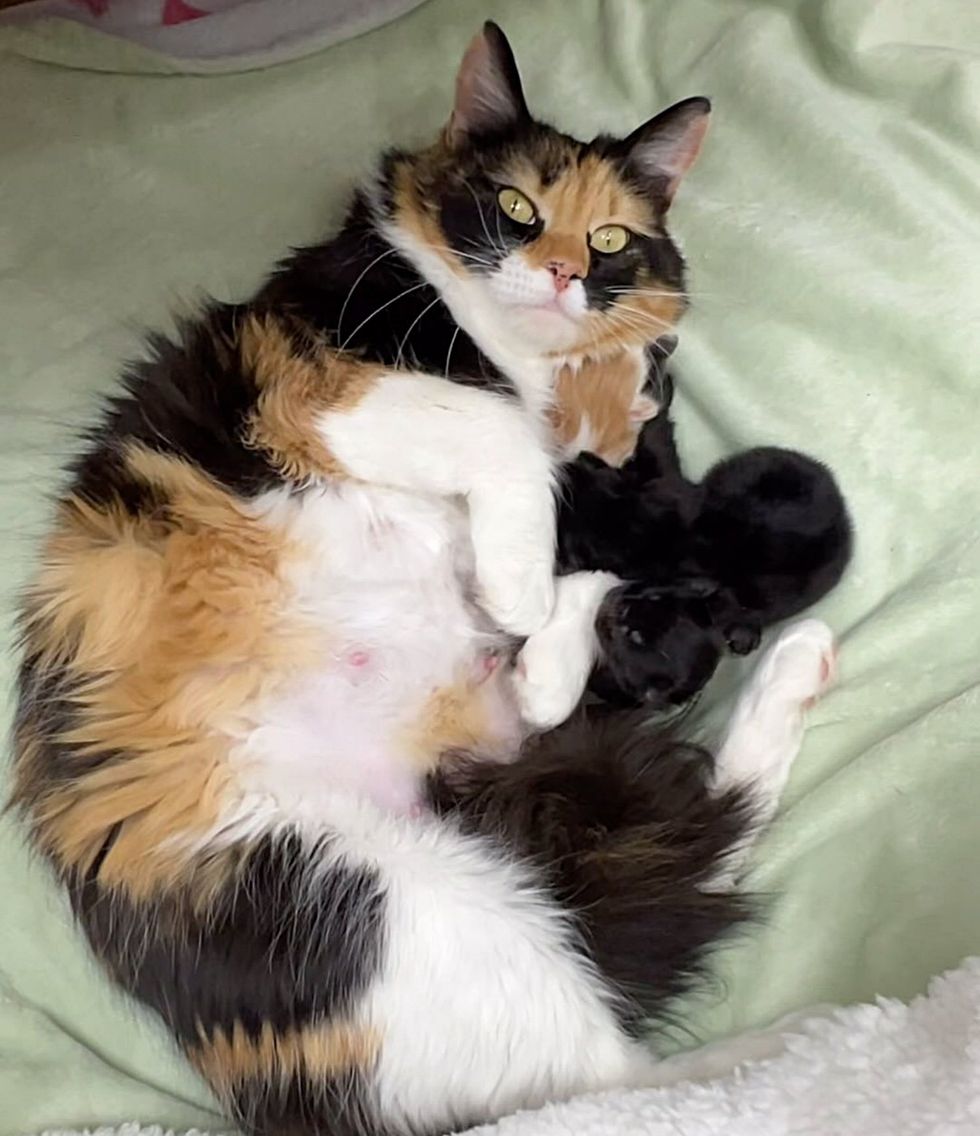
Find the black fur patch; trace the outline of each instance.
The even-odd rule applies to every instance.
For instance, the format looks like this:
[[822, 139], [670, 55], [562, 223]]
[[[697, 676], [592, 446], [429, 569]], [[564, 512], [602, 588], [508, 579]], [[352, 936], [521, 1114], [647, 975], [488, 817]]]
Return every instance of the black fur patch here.
[[299, 249], [282, 262], [260, 291], [255, 302], [261, 307], [292, 314], [335, 346], [354, 352], [362, 359], [392, 367], [411, 368], [503, 392], [513, 392], [513, 386], [477, 348], [468, 335], [460, 329], [433, 287], [380, 235], [364, 198], [358, 195], [341, 232], [327, 242]]
[[643, 726], [640, 718], [621, 714], [600, 722], [583, 715], [532, 742], [517, 762], [507, 765], [478, 765], [446, 770], [431, 781], [432, 800], [439, 811], [459, 816], [465, 830], [495, 839], [537, 865], [559, 903], [578, 918], [583, 950], [622, 997], [621, 1015], [625, 1026], [637, 1030], [645, 1018], [664, 1016], [673, 1000], [702, 974], [711, 949], [752, 917], [753, 905], [746, 897], [701, 891], [744, 835], [752, 814], [749, 799], [736, 791], [713, 797], [705, 784], [713, 762], [706, 750], [680, 742], [662, 730]]
[[376, 872], [337, 864], [324, 868], [324, 850], [290, 835], [267, 837], [242, 852], [234, 874], [203, 912], [193, 908], [194, 868], [189, 867], [184, 893], [143, 906], [102, 888], [94, 871], [84, 880], [70, 882], [73, 905], [97, 955], [107, 962], [117, 980], [132, 994], [157, 1011], [182, 1043], [191, 1045], [220, 1028], [227, 1032], [238, 1022], [249, 1035], [257, 1036], [266, 1022], [279, 1031], [342, 1016], [353, 1008], [382, 963], [385, 899]]
[[286, 1084], [259, 1082], [244, 1085], [236, 1091], [230, 1105], [237, 1122], [249, 1136], [342, 1136], [392, 1136], [392, 1128], [379, 1124], [369, 1101], [369, 1090], [361, 1073], [353, 1073], [347, 1076], [312, 1082], [307, 1077], [291, 1078]]
[[88, 436], [88, 449], [72, 464], [73, 490], [84, 499], [101, 506], [116, 499], [132, 512], [151, 513], [166, 506], [166, 499], [130, 475], [122, 464], [120, 446], [131, 441], [151, 450], [187, 460], [231, 491], [248, 498], [282, 482], [264, 456], [243, 444], [245, 420], [255, 401], [256, 391], [250, 378], [240, 366], [235, 340], [246, 309], [242, 306], [211, 304], [196, 320], [183, 322], [174, 341], [158, 334], [149, 337], [147, 358], [130, 366], [123, 376], [124, 393], [110, 399], [101, 423]]
[[607, 596], [597, 622], [599, 658], [590, 681], [591, 692], [612, 705], [663, 708], [686, 703], [704, 687], [727, 650], [742, 655], [757, 647], [763, 629], [804, 610], [825, 595], [840, 579], [852, 555], [851, 523], [843, 497], [829, 469], [813, 459], [789, 450], [762, 448], [746, 451], [718, 463], [698, 485], [681, 473], [669, 410], [670, 382], [669, 376], [656, 380], [664, 401], [659, 415], [644, 426], [635, 456], [619, 470], [588, 454], [565, 466], [558, 518], [558, 562], [561, 571], [607, 570], [626, 582]]

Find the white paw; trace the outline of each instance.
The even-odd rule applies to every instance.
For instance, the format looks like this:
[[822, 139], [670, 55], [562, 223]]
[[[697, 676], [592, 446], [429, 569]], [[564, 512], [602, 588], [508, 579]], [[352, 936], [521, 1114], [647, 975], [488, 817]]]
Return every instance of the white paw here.
[[833, 634], [826, 625], [816, 619], [807, 619], [786, 627], [769, 647], [737, 701], [725, 740], [716, 760], [715, 783], [720, 788], [738, 784], [751, 784], [774, 808], [802, 743], [805, 711], [821, 694], [833, 678], [836, 666], [836, 653]]
[[543, 478], [538, 482], [514, 486], [509, 494], [507, 484], [495, 485], [490, 494], [470, 498], [471, 539], [473, 544], [479, 601], [500, 629], [524, 638], [540, 630], [550, 618], [555, 604], [554, 556], [555, 548], [555, 513], [550, 479]]
[[514, 674], [514, 683], [521, 716], [526, 724], [537, 730], [551, 729], [559, 725], [571, 716], [584, 692], [592, 660], [571, 658], [562, 650], [565, 636], [551, 634], [547, 628], [530, 638], [521, 651]]
[[524, 722], [537, 729], [553, 728], [569, 718], [584, 694], [596, 655], [595, 619], [603, 598], [619, 581], [610, 574], [597, 572], [579, 572], [558, 579], [556, 601], [553, 615], [547, 626], [529, 638], [521, 651], [514, 677], [515, 689]]
[[760, 664], [752, 683], [759, 683], [769, 698], [775, 698], [803, 709], [812, 706], [836, 676], [837, 652], [834, 637], [829, 627], [821, 621], [810, 618], [790, 625], [783, 630], [767, 651]]
[[517, 636], [526, 637], [540, 630], [547, 622], [554, 608], [555, 590], [552, 559], [550, 555], [545, 563], [517, 565], [512, 562], [481, 566], [478, 555], [477, 568], [479, 592], [478, 601], [499, 628]]

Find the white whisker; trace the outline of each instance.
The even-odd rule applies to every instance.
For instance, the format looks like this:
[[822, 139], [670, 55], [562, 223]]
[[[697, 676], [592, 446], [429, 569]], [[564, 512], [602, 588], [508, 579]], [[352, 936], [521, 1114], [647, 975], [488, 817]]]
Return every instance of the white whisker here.
[[431, 287], [428, 282], [423, 280], [419, 283], [407, 289], [385, 302], [368, 315], [365, 319], [361, 321], [344, 341], [339, 345], [338, 350], [343, 351], [351, 340], [357, 333], [364, 326], [377, 315], [397, 301], [409, 294], [422, 288]]
[[339, 314], [336, 332], [337, 339], [339, 339], [343, 320], [348, 304], [356, 288], [371, 269], [381, 261], [398, 250], [394, 247], [390, 247], [372, 261], [363, 269], [354, 282], [349, 291], [344, 301]]
[[489, 244], [492, 249], [502, 257], [506, 255], [506, 250], [501, 246], [496, 245], [490, 233], [479, 198], [472, 186], [466, 178], [462, 178], [462, 183], [467, 189], [476, 204], [481, 223]]
[[457, 338], [460, 333], [461, 329], [458, 325], [450, 341], [447, 353], [444, 376], [448, 381], [449, 375], [451, 354]]
[[403, 352], [406, 344], [413, 330], [428, 311], [441, 302], [441, 297], [437, 294], [435, 299], [423, 308], [409, 326], [399, 345], [394, 364], [395, 370], [400, 368], [403, 358]]

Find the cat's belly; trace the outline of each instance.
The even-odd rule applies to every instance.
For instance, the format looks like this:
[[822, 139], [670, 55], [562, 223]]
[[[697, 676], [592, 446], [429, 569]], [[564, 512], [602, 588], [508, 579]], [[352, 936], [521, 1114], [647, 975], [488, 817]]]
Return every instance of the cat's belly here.
[[501, 640], [466, 596], [472, 576], [468, 530], [462, 506], [370, 487], [345, 485], [298, 496], [271, 495], [257, 504], [257, 515], [284, 535], [290, 598], [284, 620], [313, 630], [318, 645], [312, 662], [279, 683], [251, 709], [242, 724], [233, 752], [239, 782], [249, 791], [272, 796], [287, 813], [315, 814], [318, 803], [341, 793], [355, 793], [396, 811], [410, 811], [420, 799], [423, 780], [443, 745], [450, 745], [476, 731], [490, 756], [509, 757], [520, 743], [520, 721], [505, 663], [495, 663]]

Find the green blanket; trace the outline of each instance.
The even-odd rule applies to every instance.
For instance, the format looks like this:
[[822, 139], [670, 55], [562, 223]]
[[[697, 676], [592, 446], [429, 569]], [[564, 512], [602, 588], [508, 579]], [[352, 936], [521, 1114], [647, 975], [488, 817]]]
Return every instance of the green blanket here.
[[[86, 417], [146, 325], [162, 325], [203, 291], [241, 297], [285, 246], [313, 238], [336, 221], [347, 190], [381, 143], [425, 140], [446, 116], [454, 68], [465, 42], [489, 10], [514, 40], [534, 108], [577, 133], [629, 128], [676, 98], [704, 92], [715, 100], [715, 122], [701, 162], [682, 191], [674, 219], [691, 260], [694, 301], [678, 357], [680, 442], [692, 471], [735, 448], [769, 441], [810, 450], [837, 470], [857, 520], [857, 557], [844, 583], [820, 608], [842, 637], [841, 683], [816, 709], [779, 825], [758, 852], [756, 884], [774, 896], [769, 924], [719, 958], [717, 987], [690, 1007], [683, 1043], [759, 1024], [804, 1003], [914, 994], [930, 975], [980, 947], [976, 876], [980, 803], [980, 519], [980, 9], [974, 0], [605, 0], [433, 0], [381, 30], [279, 66], [183, 75], [179, 66], [62, 23], [0, 34], [0, 371], [3, 393], [0, 452], [6, 602], [24, 578], [73, 425]], [[160, 1027], [107, 986], [74, 930], [64, 902], [8, 817], [0, 830], [0, 1136], [52, 1127], [127, 1121], [220, 1127], [206, 1091], [173, 1051]], [[714, 686], [709, 724], [717, 722], [740, 669], [733, 663]]]

